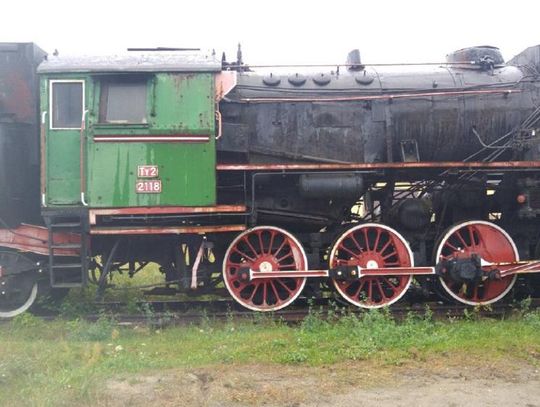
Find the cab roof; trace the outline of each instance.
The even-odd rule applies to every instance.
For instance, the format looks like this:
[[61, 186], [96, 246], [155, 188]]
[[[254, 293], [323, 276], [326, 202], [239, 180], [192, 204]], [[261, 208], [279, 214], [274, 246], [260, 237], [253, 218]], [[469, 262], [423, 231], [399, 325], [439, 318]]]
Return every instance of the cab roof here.
[[115, 73], [130, 72], [216, 72], [221, 71], [222, 65], [214, 56], [199, 52], [157, 52], [147, 53], [131, 52], [126, 54], [98, 56], [57, 56], [51, 55], [38, 66], [38, 73], [70, 73], [74, 72], [87, 73]]

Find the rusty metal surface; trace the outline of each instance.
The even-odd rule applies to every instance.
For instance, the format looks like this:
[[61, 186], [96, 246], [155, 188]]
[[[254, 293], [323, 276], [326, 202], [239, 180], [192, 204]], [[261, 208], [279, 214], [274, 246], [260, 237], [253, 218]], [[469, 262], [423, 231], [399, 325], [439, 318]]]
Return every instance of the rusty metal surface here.
[[89, 212], [90, 224], [96, 224], [96, 216], [119, 215], [155, 215], [178, 214], [217, 213], [240, 213], [246, 211], [246, 205], [216, 205], [218, 206], [198, 207], [135, 207], [117, 208], [91, 209]]
[[[14, 229], [0, 229], [0, 247], [13, 248], [25, 252], [30, 252], [43, 255], [49, 255], [48, 242], [48, 232], [47, 228], [24, 224]], [[53, 238], [54, 244], [60, 245], [63, 244], [76, 244], [80, 243], [80, 235], [71, 233], [54, 233]], [[72, 249], [55, 249], [55, 255], [64, 256], [79, 256], [79, 251]]]
[[[401, 142], [414, 140], [418, 147], [418, 156], [421, 161], [462, 161], [483, 147], [471, 132], [474, 125], [486, 143], [490, 143], [518, 127], [535, 107], [535, 100], [540, 100], [540, 84], [524, 81], [526, 73], [517, 66], [503, 65], [498, 60], [486, 70], [484, 65], [470, 64], [467, 69], [453, 64], [437, 66], [393, 66], [380, 68], [367, 67], [361, 70], [337, 70], [321, 72], [302, 72], [303, 83], [294, 80], [294, 71], [289, 75], [276, 73], [272, 76], [248, 72], [238, 74], [238, 84], [221, 103], [223, 138], [218, 144], [218, 150], [226, 154], [235, 154], [250, 163], [341, 162], [390, 162], [399, 159]], [[475, 47], [475, 51], [481, 52], [483, 48]], [[319, 80], [322, 74], [325, 78], [324, 83]]]
[[242, 231], [246, 230], [246, 225], [218, 225], [216, 226], [196, 226], [174, 227], [120, 227], [116, 228], [112, 227], [95, 227], [90, 229], [90, 235], [156, 235], [179, 234], [215, 233], [221, 233]]
[[170, 52], [148, 53], [133, 52], [126, 54], [99, 56], [51, 56], [39, 66], [38, 73], [81, 72], [217, 72], [221, 71], [221, 61], [214, 56], [199, 52]]
[[11, 226], [16, 226], [22, 222], [39, 222], [39, 167], [38, 108], [38, 82], [35, 70], [38, 63], [42, 60], [45, 53], [34, 44], [30, 43], [0, 43], [0, 203], [0, 218]]
[[465, 170], [472, 169], [519, 169], [540, 168], [540, 161], [505, 161], [503, 162], [416, 162], [372, 163], [322, 164], [219, 164], [216, 167], [218, 171], [279, 171], [302, 170], [374, 170], [397, 169], [461, 169]]
[[328, 97], [311, 97], [281, 98], [277, 97], [251, 98], [241, 98], [240, 101], [250, 103], [264, 103], [287, 102], [332, 102], [355, 101], [386, 100], [390, 101], [396, 99], [410, 99], [432, 97], [465, 96], [476, 95], [499, 94], [504, 94], [508, 95], [521, 92], [521, 90], [513, 88], [502, 88], [504, 89], [467, 91], [455, 91], [433, 92], [405, 93], [401, 93], [377, 95], [350, 96]]
[[237, 72], [233, 71], [222, 71], [215, 76], [215, 97], [217, 103], [224, 98], [237, 84]]
[[490, 46], [478, 46], [476, 47], [470, 47], [457, 50], [449, 54], [446, 58], [448, 63], [467, 69], [489, 69], [495, 67], [500, 67], [504, 66], [504, 60], [500, 51], [498, 48]]
[[127, 143], [131, 142], [142, 143], [207, 143], [210, 139], [211, 135], [177, 134], [166, 134], [158, 135], [160, 134], [128, 136], [122, 134], [109, 134], [105, 135], [97, 135], [92, 138], [95, 143], [107, 142], [111, 143]]
[[133, 207], [119, 208], [91, 209], [89, 212], [89, 223], [92, 225], [96, 225], [98, 216], [122, 215], [163, 215], [186, 214], [224, 213], [241, 213], [247, 210], [245, 205], [217, 205], [219, 206], [199, 207]]

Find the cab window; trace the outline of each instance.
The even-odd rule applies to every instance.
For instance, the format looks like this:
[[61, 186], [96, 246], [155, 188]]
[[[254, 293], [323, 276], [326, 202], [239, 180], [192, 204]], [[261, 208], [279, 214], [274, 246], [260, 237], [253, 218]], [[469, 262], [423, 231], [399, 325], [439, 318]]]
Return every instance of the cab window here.
[[83, 108], [84, 102], [83, 98], [84, 90], [84, 85], [83, 81], [51, 81], [51, 129], [79, 129], [81, 125]]
[[142, 124], [147, 123], [147, 79], [138, 77], [129, 77], [125, 78], [112, 78], [101, 80], [100, 112], [99, 117], [99, 123], [138, 124]]

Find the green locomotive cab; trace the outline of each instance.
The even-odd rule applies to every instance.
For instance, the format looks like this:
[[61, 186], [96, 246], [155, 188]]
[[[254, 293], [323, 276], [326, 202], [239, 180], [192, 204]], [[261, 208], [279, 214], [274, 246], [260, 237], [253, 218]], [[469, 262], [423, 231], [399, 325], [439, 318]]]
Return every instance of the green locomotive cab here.
[[129, 54], [121, 57], [91, 58], [51, 57], [39, 66], [41, 103], [42, 171], [42, 206], [50, 208], [80, 207], [107, 208], [165, 206], [211, 206], [216, 204], [215, 158], [215, 76], [222, 68], [218, 60], [201, 54], [171, 53], [158, 53], [150, 54]]

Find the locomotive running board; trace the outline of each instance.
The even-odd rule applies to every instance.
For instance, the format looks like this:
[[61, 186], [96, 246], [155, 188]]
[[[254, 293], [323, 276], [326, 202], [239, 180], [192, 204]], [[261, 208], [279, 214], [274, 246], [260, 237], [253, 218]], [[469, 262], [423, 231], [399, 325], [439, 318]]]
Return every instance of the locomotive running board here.
[[234, 225], [223, 225], [201, 226], [160, 227], [93, 227], [89, 230], [91, 235], [144, 235], [191, 234], [214, 233], [218, 233], [237, 232], [246, 230], [246, 226], [242, 224], [236, 224]]
[[111, 208], [90, 209], [89, 214], [89, 222], [91, 226], [97, 224], [97, 216], [103, 216], [128, 215], [182, 215], [186, 214], [193, 215], [201, 214], [201, 216], [205, 214], [222, 214], [234, 213], [234, 214], [246, 212], [247, 209], [245, 205], [218, 205], [214, 206], [199, 206], [195, 207], [179, 206], [145, 207]]

